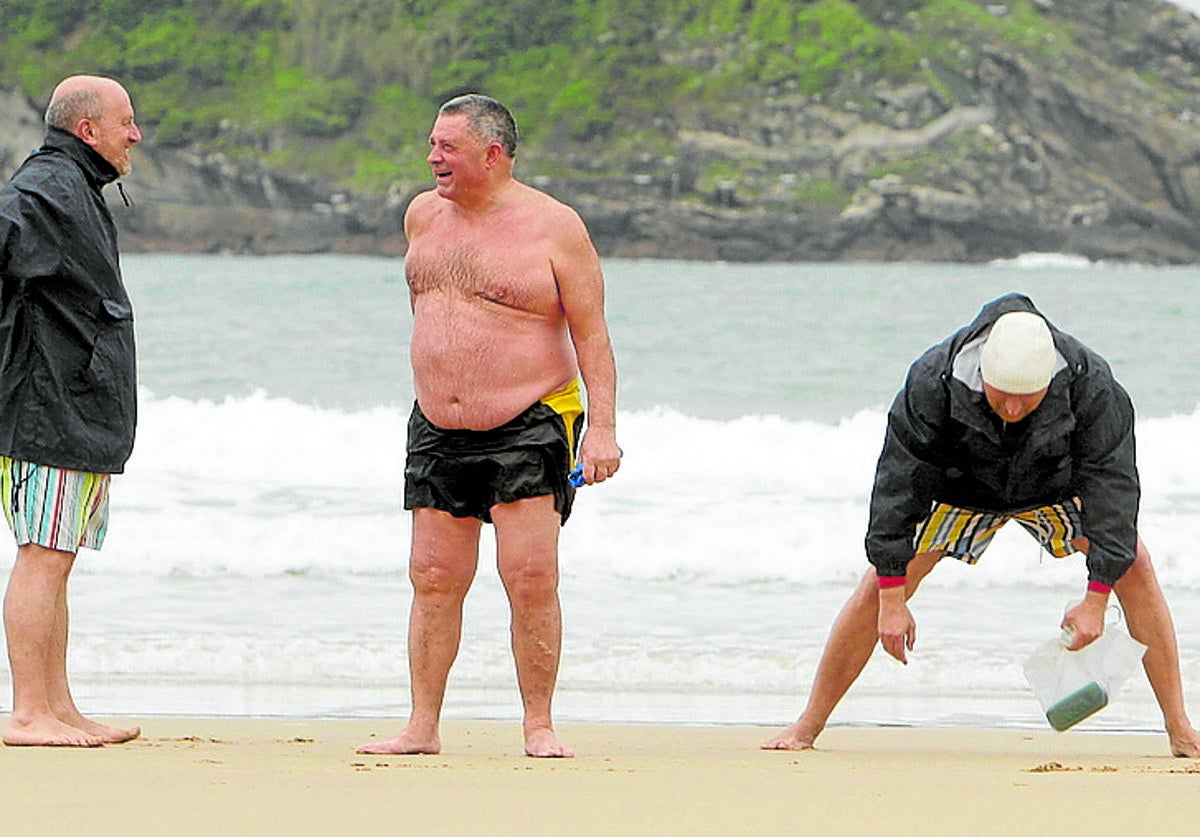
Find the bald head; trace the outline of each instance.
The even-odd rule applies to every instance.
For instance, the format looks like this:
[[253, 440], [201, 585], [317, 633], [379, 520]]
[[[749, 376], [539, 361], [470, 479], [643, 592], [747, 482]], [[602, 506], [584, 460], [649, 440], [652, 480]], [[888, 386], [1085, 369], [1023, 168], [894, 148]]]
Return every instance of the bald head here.
[[113, 165], [122, 176], [128, 174], [131, 169], [129, 151], [142, 137], [134, 121], [133, 107], [127, 91], [115, 80], [95, 75], [76, 75], [63, 80], [54, 90], [45, 114], [45, 124], [73, 134], [94, 149]]
[[114, 80], [98, 76], [78, 75], [63, 80], [53, 91], [49, 105], [45, 114], [45, 124], [74, 133], [80, 119], [99, 116], [104, 108], [106, 98], [128, 98], [124, 88]]

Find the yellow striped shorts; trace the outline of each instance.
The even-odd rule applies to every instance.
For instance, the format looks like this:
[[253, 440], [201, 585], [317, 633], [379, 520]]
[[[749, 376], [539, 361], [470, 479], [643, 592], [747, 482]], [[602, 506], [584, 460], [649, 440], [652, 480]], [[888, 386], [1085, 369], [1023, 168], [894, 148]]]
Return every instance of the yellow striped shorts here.
[[1079, 499], [1067, 503], [1060, 503], [1024, 511], [1007, 513], [982, 512], [963, 509], [941, 503], [935, 503], [930, 515], [918, 529], [914, 542], [916, 554], [939, 551], [970, 564], [976, 563], [1001, 527], [1011, 520], [1015, 520], [1036, 538], [1044, 549], [1056, 558], [1063, 558], [1078, 551], [1070, 542], [1083, 536]]
[[32, 543], [53, 550], [75, 553], [82, 547], [100, 550], [105, 537], [108, 516], [110, 475], [68, 470], [25, 462], [0, 455], [0, 497], [4, 497], [4, 514], [19, 547]]

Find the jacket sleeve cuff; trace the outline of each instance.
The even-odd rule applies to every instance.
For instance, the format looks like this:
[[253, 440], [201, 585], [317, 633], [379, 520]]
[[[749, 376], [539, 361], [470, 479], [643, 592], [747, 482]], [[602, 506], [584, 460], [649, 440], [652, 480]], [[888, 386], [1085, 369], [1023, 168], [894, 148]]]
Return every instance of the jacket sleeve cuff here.
[[881, 575], [877, 577], [879, 589], [889, 589], [906, 585], [906, 575], [894, 576], [883, 576]]
[[1099, 581], [1093, 580], [1089, 580], [1087, 587], [1088, 592], [1095, 592], [1107, 595], [1112, 592], [1112, 587]]

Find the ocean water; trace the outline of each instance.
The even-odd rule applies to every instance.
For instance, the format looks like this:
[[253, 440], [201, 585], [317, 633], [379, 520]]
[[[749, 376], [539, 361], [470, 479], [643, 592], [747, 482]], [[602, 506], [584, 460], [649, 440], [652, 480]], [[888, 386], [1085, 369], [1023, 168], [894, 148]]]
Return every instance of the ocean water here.
[[[555, 708], [559, 720], [787, 724], [799, 713], [831, 622], [866, 566], [862, 545], [868, 495], [888, 405], [912, 360], [1006, 290], [1028, 292], [1051, 319], [1105, 354], [1136, 401], [1143, 500], [1140, 522], [1179, 627], [1185, 686], [1200, 713], [1200, 562], [1192, 546], [1200, 514], [1200, 269], [1112, 266], [1035, 253], [1015, 261], [977, 266], [922, 264], [759, 265], [607, 260], [608, 315], [619, 368], [619, 439], [627, 455], [618, 479], [582, 490], [561, 542], [564, 653]], [[142, 384], [138, 443], [125, 475], [115, 480], [109, 538], [102, 552], [82, 551], [72, 582], [71, 682], [84, 709], [99, 714], [185, 714], [378, 717], [397, 724], [409, 711], [405, 635], [410, 593], [405, 572], [411, 523], [400, 505], [405, 424], [412, 398], [407, 349], [411, 321], [401, 261], [369, 258], [130, 255], [123, 262], [137, 317]], [[1043, 641], [1056, 635], [1063, 608], [1085, 588], [1083, 559], [1050, 560], [1022, 531], [1004, 530], [978, 567], [943, 562], [916, 596], [917, 648], [905, 668], [878, 651], [832, 723], [1046, 727], [1020, 664]], [[463, 643], [448, 689], [446, 717], [517, 719], [520, 709], [508, 644], [507, 607], [494, 565], [494, 542], [486, 530], [478, 577], [467, 603]], [[1109, 708], [1085, 722], [1085, 729], [1154, 730], [1162, 721], [1140, 671]], [[8, 704], [7, 670], [0, 674], [0, 705]]]

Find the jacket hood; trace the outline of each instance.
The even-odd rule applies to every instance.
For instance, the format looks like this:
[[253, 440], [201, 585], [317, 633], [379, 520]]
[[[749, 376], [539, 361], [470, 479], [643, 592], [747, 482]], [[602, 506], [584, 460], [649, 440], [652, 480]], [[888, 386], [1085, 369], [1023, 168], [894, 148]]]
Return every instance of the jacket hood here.
[[1010, 293], [995, 299], [985, 304], [975, 318], [961, 333], [967, 343], [980, 336], [991, 327], [1001, 315], [1015, 311], [1027, 311], [1044, 317], [1029, 297], [1018, 293]]
[[[949, 358], [952, 376], [964, 384], [972, 391], [983, 392], [983, 383], [980, 367], [981, 356], [986, 337], [997, 320], [1005, 314], [1017, 311], [1026, 311], [1045, 318], [1028, 297], [1021, 294], [1013, 293], [998, 298], [984, 305], [974, 320], [957, 334]], [[1071, 351], [1064, 336], [1047, 320], [1047, 324], [1053, 337], [1058, 358], [1052, 379], [1071, 364], [1067, 354]]]

